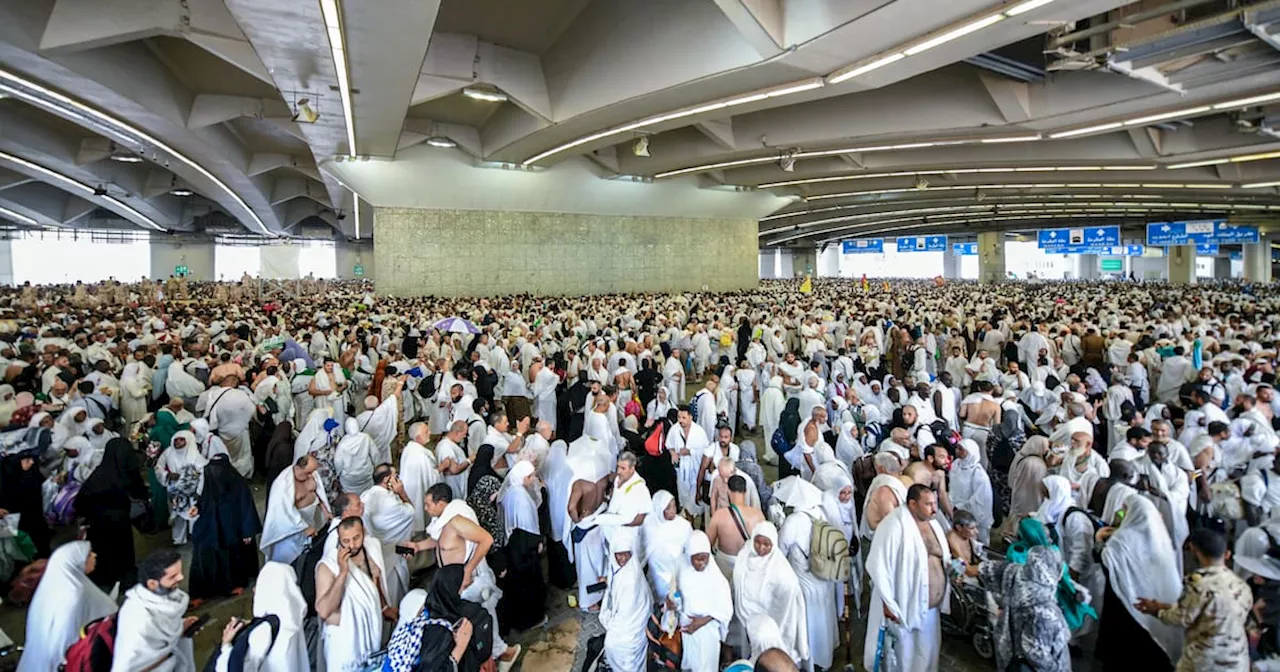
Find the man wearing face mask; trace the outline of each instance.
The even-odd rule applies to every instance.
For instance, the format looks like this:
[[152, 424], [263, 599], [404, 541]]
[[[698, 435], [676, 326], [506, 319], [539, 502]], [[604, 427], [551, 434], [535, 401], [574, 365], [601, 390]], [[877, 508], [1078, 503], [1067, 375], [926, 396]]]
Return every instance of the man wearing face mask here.
[[119, 611], [111, 672], [133, 672], [137, 670], [172, 670], [176, 672], [195, 672], [191, 633], [185, 631], [199, 620], [194, 616], [184, 617], [189, 601], [188, 595], [178, 587], [184, 578], [181, 558], [177, 550], [165, 549], [153, 553], [142, 561], [138, 568], [139, 583], [129, 590]]

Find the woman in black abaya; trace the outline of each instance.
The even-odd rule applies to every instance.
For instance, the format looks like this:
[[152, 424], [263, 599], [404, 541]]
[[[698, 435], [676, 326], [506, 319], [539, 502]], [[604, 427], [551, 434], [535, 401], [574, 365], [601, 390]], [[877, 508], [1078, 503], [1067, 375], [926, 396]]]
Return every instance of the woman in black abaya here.
[[149, 498], [150, 494], [141, 476], [141, 462], [125, 438], [115, 438], [106, 443], [102, 462], [85, 481], [76, 498], [74, 508], [87, 526], [87, 539], [97, 556], [96, 567], [90, 578], [98, 585], [108, 590], [119, 580], [122, 590], [126, 590], [136, 583], [136, 560], [131, 522], [131, 505], [134, 500], [141, 502]]
[[232, 466], [226, 453], [212, 457], [204, 469], [204, 483], [198, 506], [199, 515], [192, 529], [193, 552], [189, 593], [193, 601], [241, 594], [257, 574], [259, 566], [254, 536], [261, 532], [262, 526], [247, 482]]

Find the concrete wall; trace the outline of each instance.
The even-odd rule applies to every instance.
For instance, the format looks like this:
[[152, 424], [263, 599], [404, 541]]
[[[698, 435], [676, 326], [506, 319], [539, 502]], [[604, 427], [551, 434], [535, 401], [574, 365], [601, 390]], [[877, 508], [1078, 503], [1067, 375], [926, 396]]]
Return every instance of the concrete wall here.
[[375, 209], [374, 260], [379, 271], [378, 292], [393, 295], [478, 296], [529, 292], [554, 295], [654, 291], [665, 292], [699, 290], [724, 291], [755, 287], [758, 281], [757, 222], [752, 219], [707, 219], [500, 211], [444, 210], [380, 207]]
[[215, 280], [215, 245], [211, 242], [169, 242], [153, 238], [150, 243], [150, 278], [155, 279], [164, 279], [174, 274], [176, 266], [184, 265], [188, 267], [190, 280], [207, 281]]
[[338, 243], [335, 247], [336, 267], [338, 278], [346, 280], [357, 278], [354, 271], [356, 265], [362, 266], [364, 273], [363, 278], [376, 281], [375, 269], [374, 248], [370, 245], [355, 245]]
[[14, 275], [12, 245], [11, 240], [0, 240], [0, 285], [7, 286], [14, 286]]

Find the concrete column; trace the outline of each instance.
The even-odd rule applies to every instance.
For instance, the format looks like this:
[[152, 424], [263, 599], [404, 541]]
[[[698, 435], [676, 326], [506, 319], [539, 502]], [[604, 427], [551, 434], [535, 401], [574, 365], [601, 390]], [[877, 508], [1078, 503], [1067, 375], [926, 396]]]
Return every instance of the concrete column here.
[[1231, 261], [1229, 257], [1225, 256], [1216, 256], [1213, 262], [1213, 275], [1214, 279], [1221, 280], [1229, 279], [1232, 277], [1231, 272]]
[[186, 266], [188, 270], [188, 279], [195, 281], [209, 281], [216, 280], [215, 269], [215, 246], [213, 242], [174, 242], [162, 240], [153, 237], [150, 244], [150, 278], [157, 280], [166, 279], [175, 273], [177, 266]]
[[943, 253], [943, 278], [948, 280], [959, 279], [961, 276], [961, 259], [960, 255], [953, 254], [949, 249]]
[[793, 250], [793, 277], [803, 277], [807, 275], [818, 275], [817, 251], [816, 248], [806, 247]]
[[1243, 274], [1245, 279], [1251, 282], [1266, 284], [1270, 283], [1272, 279], [1271, 266], [1271, 256], [1270, 241], [1264, 236], [1258, 244], [1243, 245], [1243, 259], [1244, 263]]
[[[369, 245], [346, 244], [340, 243], [335, 246], [336, 270], [339, 279], [347, 280], [360, 278], [375, 281], [373, 247]], [[357, 266], [362, 272], [362, 276], [356, 273]]]
[[1005, 242], [1003, 232], [990, 231], [978, 233], [979, 261], [979, 282], [984, 283], [1002, 282], [1006, 277], [1005, 254]]
[[14, 275], [12, 250], [10, 239], [0, 240], [0, 285], [7, 286], [12, 286], [15, 284]]
[[1195, 246], [1178, 246], [1167, 248], [1167, 270], [1168, 280], [1171, 284], [1180, 285], [1195, 284], [1196, 279], [1195, 268]]
[[1077, 279], [1084, 280], [1096, 280], [1101, 276], [1099, 268], [1099, 260], [1098, 255], [1087, 254], [1075, 255], [1076, 273]]

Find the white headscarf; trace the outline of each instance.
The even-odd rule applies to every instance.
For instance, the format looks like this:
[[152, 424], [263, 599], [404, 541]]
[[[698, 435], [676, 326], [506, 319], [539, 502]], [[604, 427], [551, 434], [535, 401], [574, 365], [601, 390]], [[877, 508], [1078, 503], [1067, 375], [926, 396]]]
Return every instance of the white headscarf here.
[[692, 556], [702, 554], [711, 555], [711, 547], [707, 535], [698, 529], [690, 533], [684, 549], [684, 561], [679, 569], [676, 582], [682, 595], [685, 620], [694, 616], [710, 616], [720, 632], [719, 639], [723, 640], [733, 616], [733, 602], [729, 583], [710, 558], [702, 571], [696, 570], [691, 563]]
[[[1129, 613], [1152, 637], [1171, 660], [1179, 660], [1182, 648], [1183, 633], [1180, 627], [1168, 625], [1156, 617], [1140, 613], [1133, 606], [1139, 598], [1147, 598], [1168, 604], [1176, 604], [1182, 592], [1182, 579], [1177, 564], [1172, 541], [1156, 507], [1141, 494], [1124, 486], [1116, 485], [1111, 490], [1125, 489], [1122, 506], [1126, 514], [1121, 524], [1106, 542], [1102, 552], [1102, 561], [1107, 570], [1109, 585]], [[1109, 492], [1108, 503], [1113, 500]]]
[[855, 504], [855, 498], [851, 496], [848, 502], [840, 502], [839, 495], [843, 489], [848, 488], [852, 491], [854, 487], [848, 471], [837, 462], [822, 464], [814, 475], [813, 484], [823, 490], [822, 511], [827, 522], [840, 528], [851, 542], [858, 527]]
[[980, 450], [975, 440], [963, 439], [961, 443], [967, 454], [965, 458], [957, 458], [952, 464], [950, 490], [953, 508], [962, 509], [974, 515], [980, 529], [990, 527], [994, 522], [992, 485], [989, 476], [982, 466], [980, 460]]
[[1057, 475], [1050, 475], [1041, 480], [1050, 495], [1041, 504], [1035, 515], [1036, 518], [1047, 525], [1057, 525], [1065, 514], [1075, 503], [1069, 481], [1064, 477]]
[[[325, 422], [333, 417], [332, 409], [325, 407], [312, 410], [305, 424], [295, 441], [294, 450], [294, 457], [295, 461], [304, 455], [315, 452], [332, 440], [330, 433], [324, 429]], [[340, 428], [337, 430], [341, 436]]]
[[524, 482], [526, 478], [534, 474], [535, 468], [531, 462], [521, 460], [517, 462], [508, 472], [497, 496], [502, 508], [506, 534], [509, 539], [514, 530], [521, 529], [536, 536], [540, 535], [537, 506]]
[[83, 569], [92, 549], [88, 541], [71, 541], [57, 548], [51, 556], [28, 609], [26, 643], [18, 668], [19, 672], [43, 672], [55, 669], [63, 661], [67, 648], [78, 640], [81, 628], [90, 621], [115, 613], [117, 609], [116, 602], [88, 579]]
[[646, 540], [645, 551], [651, 578], [659, 597], [665, 597], [674, 584], [678, 572], [684, 560], [684, 549], [692, 530], [690, 523], [679, 515], [669, 521], [665, 517], [665, 510], [674, 500], [673, 495], [665, 490], [660, 490], [652, 495], [652, 514], [646, 517], [644, 532]]
[[[733, 584], [737, 616], [746, 623], [759, 613], [773, 616], [787, 645], [784, 649], [797, 661], [809, 657], [807, 627], [803, 596], [797, 576], [780, 548], [777, 528], [768, 521], [757, 524], [751, 532], [751, 537], [739, 553], [733, 570]], [[756, 554], [754, 539], [763, 536], [772, 542], [771, 550], [765, 555]]]

